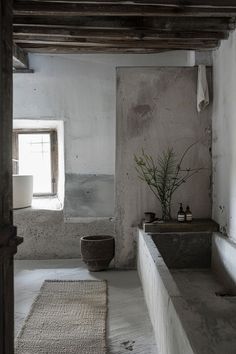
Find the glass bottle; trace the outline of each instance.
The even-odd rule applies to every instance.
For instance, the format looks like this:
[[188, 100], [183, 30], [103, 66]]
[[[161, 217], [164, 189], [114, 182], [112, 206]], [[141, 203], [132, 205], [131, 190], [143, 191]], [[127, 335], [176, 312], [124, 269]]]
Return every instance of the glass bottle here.
[[178, 222], [184, 222], [185, 220], [185, 213], [183, 209], [182, 203], [180, 203], [180, 207], [178, 212], [177, 217]]
[[186, 219], [187, 222], [191, 222], [193, 218], [192, 217], [192, 213], [189, 206], [187, 206], [186, 209], [185, 213]]

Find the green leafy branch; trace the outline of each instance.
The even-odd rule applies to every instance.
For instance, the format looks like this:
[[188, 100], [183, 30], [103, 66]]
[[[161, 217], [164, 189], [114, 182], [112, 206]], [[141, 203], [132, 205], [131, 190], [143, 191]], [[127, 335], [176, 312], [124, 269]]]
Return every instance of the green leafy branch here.
[[196, 143], [196, 142], [187, 147], [178, 161], [173, 148], [169, 148], [160, 155], [155, 163], [151, 155], [147, 154], [142, 148], [142, 153], [140, 156], [134, 155], [134, 159], [136, 164], [135, 168], [138, 176], [142, 181], [146, 182], [150, 189], [159, 201], [161, 203], [163, 218], [167, 219], [171, 218], [171, 203], [173, 194], [182, 184], [187, 182], [187, 180], [191, 178], [200, 171], [206, 168], [182, 168], [186, 156], [191, 149]]

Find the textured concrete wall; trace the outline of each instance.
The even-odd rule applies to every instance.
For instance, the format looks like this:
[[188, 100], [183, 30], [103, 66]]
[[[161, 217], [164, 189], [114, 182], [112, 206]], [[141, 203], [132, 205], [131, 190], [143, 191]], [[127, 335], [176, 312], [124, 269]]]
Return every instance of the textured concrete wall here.
[[65, 211], [64, 213], [66, 218], [81, 217], [105, 217], [114, 215], [114, 175], [86, 175], [70, 174], [66, 174], [66, 181], [65, 188], [67, 192], [65, 198], [65, 206], [64, 204]]
[[196, 108], [197, 68], [119, 68], [117, 72], [117, 130], [116, 175], [116, 232], [117, 240], [116, 265], [122, 267], [129, 267], [135, 264], [135, 228], [143, 217], [144, 211], [155, 211], [160, 218], [160, 205], [147, 186], [137, 178], [134, 161], [134, 154], [140, 154], [142, 147], [156, 159], [161, 152], [168, 147], [173, 147], [178, 156], [191, 144], [199, 140], [198, 144], [192, 149], [186, 160], [185, 167], [207, 167], [179, 189], [173, 198], [173, 216], [177, 214], [178, 203], [190, 204], [194, 217], [211, 217], [211, 107], [198, 115]]
[[43, 259], [66, 258], [80, 258], [80, 239], [82, 236], [95, 235], [99, 235], [103, 234], [108, 235], [114, 235], [114, 224], [109, 218], [105, 219], [90, 221], [86, 223], [84, 221], [73, 223], [64, 223], [63, 210], [45, 210], [24, 209], [20, 210], [14, 211], [14, 223], [17, 227], [18, 231], [18, 236], [24, 237], [24, 243], [19, 248], [15, 259]]
[[221, 283], [225, 286], [225, 292], [229, 294], [233, 293], [236, 294], [236, 247], [235, 243], [230, 240], [226, 237], [219, 233], [215, 233], [213, 237], [212, 244], [212, 268], [214, 272], [219, 279]]
[[235, 216], [236, 212], [236, 143], [235, 135], [236, 129], [236, 101], [235, 97], [236, 85], [236, 32], [233, 32], [227, 41], [223, 41], [219, 50], [214, 53], [214, 67], [213, 65], [214, 89], [213, 118], [212, 126], [213, 124], [213, 217], [220, 225], [221, 232], [236, 241], [236, 220]]
[[189, 268], [196, 268], [200, 269], [205, 268], [210, 268], [211, 264], [211, 255], [212, 233], [207, 233], [199, 232], [197, 233], [193, 232], [189, 233], [185, 232], [186, 233], [165, 233], [153, 234], [152, 238], [154, 242], [162, 256], [168, 268], [182, 269]]

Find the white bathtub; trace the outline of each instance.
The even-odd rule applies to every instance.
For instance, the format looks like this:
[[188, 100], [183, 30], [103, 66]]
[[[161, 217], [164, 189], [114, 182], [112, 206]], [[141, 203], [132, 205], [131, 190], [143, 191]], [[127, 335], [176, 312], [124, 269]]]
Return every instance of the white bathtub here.
[[13, 209], [23, 208], [31, 206], [33, 193], [33, 176], [31, 175], [13, 175]]

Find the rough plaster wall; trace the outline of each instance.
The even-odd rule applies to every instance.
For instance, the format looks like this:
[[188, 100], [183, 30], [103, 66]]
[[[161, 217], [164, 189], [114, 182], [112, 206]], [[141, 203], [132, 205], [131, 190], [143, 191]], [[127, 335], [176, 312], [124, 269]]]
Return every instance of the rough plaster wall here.
[[[94, 178], [94, 184], [91, 188], [96, 189], [100, 174], [105, 175], [114, 175], [114, 150], [115, 122], [113, 110], [115, 103], [115, 95], [113, 95], [113, 86], [110, 74], [111, 70], [109, 65], [93, 63], [60, 57], [32, 56], [30, 62], [36, 73], [30, 75], [14, 76], [14, 118], [51, 119], [64, 119], [65, 127], [65, 170], [66, 186], [65, 195], [67, 202], [73, 186], [75, 185], [74, 194], [79, 193], [78, 189], [83, 189], [83, 184], [80, 184], [80, 175], [88, 175], [93, 174], [98, 176], [98, 181]], [[96, 218], [105, 214], [100, 212], [101, 208], [93, 209], [95, 205], [99, 205], [100, 199], [88, 201], [88, 208], [92, 209]], [[73, 202], [65, 203], [65, 213], [78, 216], [84, 216], [79, 209], [70, 210]], [[70, 174], [77, 176], [77, 184], [67, 184]], [[111, 200], [102, 200], [107, 205], [106, 209], [110, 208]], [[111, 188], [109, 180], [107, 188]], [[95, 198], [97, 194], [93, 194]]]
[[195, 52], [195, 65], [201, 65], [212, 66], [212, 60], [213, 62], [212, 55], [212, 51], [197, 51], [199, 52]]
[[87, 223], [83, 222], [77, 223], [64, 223], [63, 211], [49, 210], [21, 209], [23, 210], [14, 211], [14, 223], [17, 227], [18, 235], [24, 237], [24, 243], [19, 248], [15, 259], [43, 259], [66, 258], [80, 258], [80, 238], [84, 236], [93, 235], [99, 235], [103, 234], [114, 235], [114, 223], [110, 220], [100, 220], [98, 219]]
[[187, 146], [196, 141], [201, 140], [193, 149], [186, 160], [186, 167], [204, 167], [208, 169], [195, 176], [175, 194], [173, 202], [173, 216], [177, 214], [178, 203], [190, 204], [194, 217], [211, 217], [211, 188], [210, 184], [211, 168], [211, 155], [209, 151], [211, 147], [211, 107], [200, 114], [196, 112], [196, 100], [197, 68], [118, 68], [117, 73], [117, 138], [116, 181], [116, 234], [117, 240], [116, 263], [118, 267], [129, 267], [134, 265], [135, 249], [135, 228], [142, 218], [145, 211], [154, 211], [160, 217], [160, 208], [158, 202], [146, 186], [138, 180], [134, 166], [134, 154], [139, 154], [142, 147], [154, 157], [169, 146], [173, 146], [176, 152], [182, 153]]
[[[77, 257], [79, 253], [79, 235], [98, 233], [112, 233], [111, 229], [107, 227], [107, 222], [98, 218], [96, 222], [82, 221], [84, 216], [100, 217], [113, 215], [114, 206], [114, 194], [113, 196], [115, 164], [115, 128], [116, 106], [116, 66], [158, 65], [181, 66], [193, 66], [195, 62], [194, 52], [179, 51], [154, 55], [68, 55], [62, 56], [30, 55], [30, 67], [35, 70], [35, 74], [14, 74], [14, 119], [59, 120], [64, 120], [65, 146], [65, 178], [66, 182], [65, 197], [66, 207], [64, 211], [67, 218], [73, 218], [80, 217], [81, 222], [71, 226], [72, 231], [68, 232], [69, 225], [64, 225], [62, 212], [48, 211], [31, 211], [25, 210], [15, 216], [15, 222], [21, 235], [25, 237], [25, 241], [20, 250], [19, 257], [23, 258], [58, 257]], [[41, 215], [39, 219], [44, 221], [38, 222], [38, 215]]]
[[66, 218], [71, 218], [79, 216], [82, 217], [96, 217], [99, 210], [99, 217], [105, 217], [110, 216], [111, 218], [114, 214], [114, 175], [86, 175], [66, 174], [66, 183], [65, 188], [67, 192], [65, 199], [65, 211], [64, 213]]
[[[65, 158], [66, 188], [65, 193], [66, 199], [65, 212], [67, 216], [84, 216], [84, 208], [77, 208], [79, 203], [84, 204], [84, 198], [74, 203], [75, 196], [88, 193], [88, 186], [83, 191], [83, 184], [79, 185], [81, 178], [87, 178], [90, 182], [89, 190], [95, 191], [101, 180], [100, 175], [106, 175], [107, 179], [103, 181], [103, 190], [111, 190], [112, 177], [115, 170], [115, 140], [116, 90], [116, 66], [123, 66], [148, 65], [192, 66], [195, 62], [194, 52], [182, 51], [151, 55], [56, 55], [52, 56], [40, 55], [30, 55], [30, 67], [35, 70], [35, 74], [26, 74], [14, 75], [14, 118], [19, 119], [26, 118], [30, 119], [63, 120], [65, 124]], [[114, 208], [111, 204], [114, 199], [110, 192], [104, 194], [108, 199], [102, 199], [102, 206], [99, 207], [102, 198], [94, 199], [88, 198], [86, 207], [95, 217], [104, 216], [104, 211], [109, 210], [108, 217]], [[73, 200], [68, 200], [69, 196], [74, 196]], [[95, 198], [99, 193], [92, 193]], [[95, 175], [92, 181], [90, 175]], [[77, 183], [73, 183], [77, 177]]]
[[236, 33], [234, 32], [227, 41], [223, 41], [220, 48], [214, 55], [213, 75], [214, 81], [213, 127], [213, 217], [220, 225], [221, 232], [236, 241], [236, 183], [236, 141], [235, 137], [236, 127], [236, 49]]

